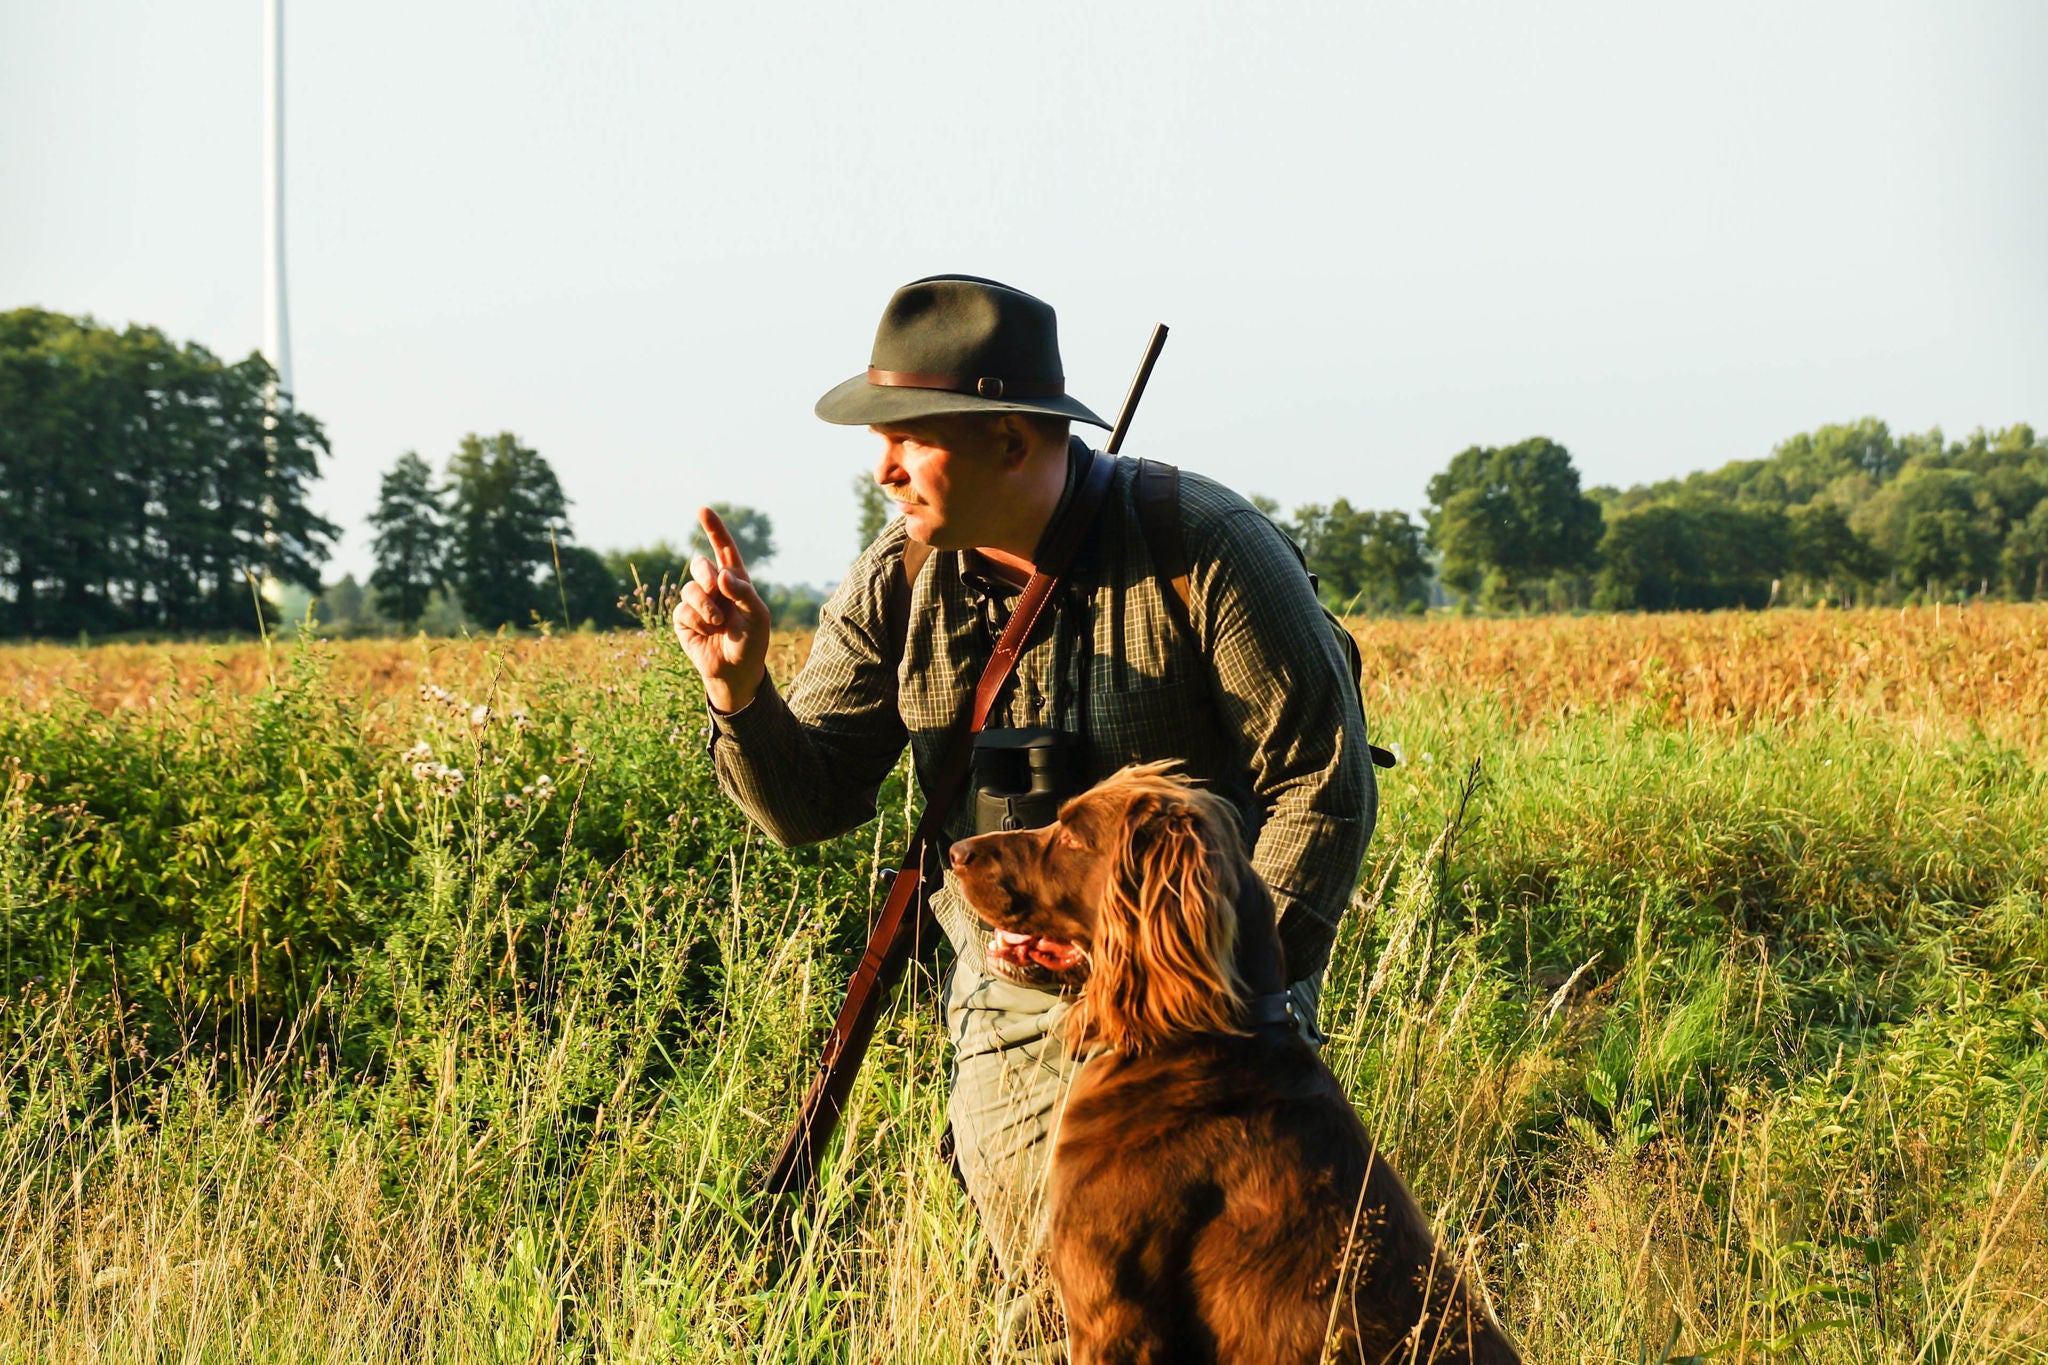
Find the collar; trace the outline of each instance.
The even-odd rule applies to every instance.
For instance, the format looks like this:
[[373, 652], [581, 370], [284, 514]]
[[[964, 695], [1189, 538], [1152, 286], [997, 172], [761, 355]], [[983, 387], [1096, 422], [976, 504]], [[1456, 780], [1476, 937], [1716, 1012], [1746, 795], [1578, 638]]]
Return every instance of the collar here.
[[[1072, 514], [1081, 481], [1093, 458], [1093, 453], [1079, 437], [1070, 437], [1066, 475], [1062, 493], [1034, 551], [1034, 562], [1045, 559], [1047, 547], [1053, 544], [1065, 520]], [[962, 555], [962, 579], [983, 593], [1007, 597], [1021, 592], [1021, 586], [1000, 574], [982, 566], [978, 553], [970, 552]]]
[[1291, 1032], [1296, 1031], [1297, 1023], [1290, 996], [1285, 990], [1253, 997], [1246, 1007], [1246, 1022], [1256, 1028], [1275, 1027]]
[[1064, 521], [1073, 514], [1078, 489], [1083, 475], [1092, 461], [1093, 454], [1079, 437], [1070, 436], [1066, 474], [1062, 493], [1034, 551], [1034, 563], [1044, 562], [1049, 545], [1055, 544]]

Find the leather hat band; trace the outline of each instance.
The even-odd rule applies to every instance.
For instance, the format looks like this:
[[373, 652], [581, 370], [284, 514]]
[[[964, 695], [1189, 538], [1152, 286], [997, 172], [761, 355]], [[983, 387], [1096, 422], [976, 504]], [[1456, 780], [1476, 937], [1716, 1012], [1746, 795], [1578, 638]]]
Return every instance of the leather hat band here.
[[1010, 399], [1039, 399], [1065, 396], [1064, 380], [1048, 382], [1012, 381], [994, 377], [966, 378], [957, 376], [883, 370], [870, 366], [867, 372], [867, 383], [877, 386], [940, 390], [973, 395], [992, 400]]

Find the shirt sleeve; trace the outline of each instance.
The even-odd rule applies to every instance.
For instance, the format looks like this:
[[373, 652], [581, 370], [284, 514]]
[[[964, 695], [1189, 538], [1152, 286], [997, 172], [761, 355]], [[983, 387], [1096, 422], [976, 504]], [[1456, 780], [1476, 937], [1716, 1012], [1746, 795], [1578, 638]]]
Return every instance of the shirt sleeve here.
[[1253, 798], [1263, 817], [1252, 860], [1274, 895], [1291, 981], [1321, 972], [1353, 890], [1376, 817], [1376, 784], [1350, 666], [1297, 557], [1268, 517], [1244, 506], [1201, 526], [1186, 526], [1193, 584], [1190, 618], [1211, 667], [1215, 705], [1251, 782]]
[[772, 839], [785, 846], [816, 842], [858, 827], [874, 817], [878, 792], [908, 740], [897, 706], [897, 656], [887, 628], [888, 592], [900, 570], [905, 533], [899, 519], [858, 559], [822, 609], [809, 658], [784, 695], [769, 681], [746, 708], [731, 714], [712, 713], [710, 748], [720, 786]]

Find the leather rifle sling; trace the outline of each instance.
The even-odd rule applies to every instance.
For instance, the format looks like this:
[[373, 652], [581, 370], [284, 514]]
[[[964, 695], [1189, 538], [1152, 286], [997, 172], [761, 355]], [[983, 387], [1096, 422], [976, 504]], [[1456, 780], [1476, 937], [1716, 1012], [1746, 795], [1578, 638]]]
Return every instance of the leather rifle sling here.
[[945, 826], [964, 791], [971, 767], [973, 736], [983, 728], [1045, 607], [1100, 511], [1115, 469], [1114, 458], [1097, 452], [1082, 476], [1071, 504], [1054, 528], [966, 707], [950, 734], [924, 810], [890, 886], [873, 931], [824, 1046], [819, 1067], [794, 1124], [777, 1155], [765, 1184], [769, 1193], [802, 1193], [814, 1178], [818, 1160], [832, 1136], [890, 990], [913, 955], [924, 956], [936, 950], [940, 932], [922, 885], [928, 849], [944, 837]]

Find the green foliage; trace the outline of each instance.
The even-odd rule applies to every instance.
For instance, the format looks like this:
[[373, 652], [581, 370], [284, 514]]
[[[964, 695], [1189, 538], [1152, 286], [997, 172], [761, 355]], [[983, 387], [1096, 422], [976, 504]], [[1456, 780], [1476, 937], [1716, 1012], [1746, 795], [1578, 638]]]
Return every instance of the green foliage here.
[[664, 584], [675, 586], [689, 581], [691, 553], [666, 540], [642, 548], [607, 552], [604, 557], [606, 566], [623, 590], [629, 591], [636, 582], [652, 591], [660, 589]]
[[1348, 612], [1363, 606], [1370, 609], [1395, 609], [1422, 596], [1429, 566], [1423, 551], [1422, 532], [1403, 511], [1377, 512], [1353, 508], [1346, 498], [1329, 505], [1309, 504], [1296, 509], [1291, 523], [1283, 528], [1300, 548], [1309, 571], [1318, 578], [1323, 599], [1332, 607]]
[[559, 606], [557, 617], [568, 629], [587, 624], [599, 629], [611, 629], [633, 624], [633, 619], [618, 603], [630, 588], [614, 576], [604, 556], [584, 546], [564, 544], [556, 548]]
[[[1610, 514], [1600, 546], [1594, 605], [1610, 609], [1710, 609], [1730, 607], [1761, 608], [1769, 603], [1775, 581], [1786, 569], [1792, 542], [1785, 514], [1775, 509], [1687, 497]], [[1833, 528], [1823, 525], [1816, 528], [1822, 536]]]
[[176, 345], [155, 329], [133, 326], [118, 332], [83, 319], [29, 308], [0, 313], [0, 635], [64, 636], [125, 630], [250, 631], [259, 625], [251, 579], [319, 588], [318, 570], [338, 529], [309, 510], [306, 495], [328, 446], [319, 422], [284, 399], [273, 416], [267, 399], [276, 377], [260, 354], [228, 364], [195, 343]]
[[502, 432], [490, 438], [467, 434], [448, 462], [446, 496], [450, 533], [448, 568], [467, 615], [488, 629], [560, 617], [559, 599], [552, 582], [542, 586], [543, 574], [550, 578], [555, 547], [567, 535], [566, 500], [552, 467], [537, 451], [520, 443], [514, 433]]
[[[1870, 418], [1791, 437], [1770, 456], [1616, 493], [1608, 501], [1599, 600], [1602, 605], [1646, 607], [1758, 604], [1758, 586], [1782, 575], [1789, 581], [1780, 601], [1855, 600], [1894, 602], [1923, 591], [1942, 596], [1993, 589], [2018, 600], [2040, 596], [2048, 572], [2031, 517], [2048, 499], [2048, 447], [2024, 424], [1947, 443], [1939, 430], [1895, 437], [1882, 422]], [[1778, 535], [1781, 517], [1782, 537], [1760, 545], [1746, 543], [1747, 534]]]
[[[718, 502], [710, 504], [711, 509], [718, 514], [739, 550], [741, 557], [750, 573], [772, 559], [776, 553], [771, 520], [765, 512], [746, 506]], [[695, 555], [711, 555], [710, 547], [700, 527], [692, 528], [690, 536], [691, 551]]]
[[2016, 523], [2000, 556], [2007, 596], [2023, 600], [2048, 600], [2048, 497], [2036, 504], [2024, 521]]
[[852, 483], [857, 509], [857, 539], [859, 548], [863, 549], [874, 541], [895, 514], [895, 506], [870, 474], [862, 473], [855, 476]]
[[445, 583], [450, 554], [450, 536], [444, 490], [436, 486], [431, 467], [414, 452], [408, 450], [381, 479], [377, 504], [369, 519], [375, 534], [371, 547], [377, 563], [369, 583], [376, 593], [377, 610], [410, 631], [426, 610], [429, 596]]
[[1602, 531], [1601, 506], [1580, 490], [1578, 474], [1565, 447], [1543, 437], [1534, 437], [1507, 448], [1469, 447], [1429, 482], [1428, 540], [1442, 555], [1440, 575], [1447, 585], [1470, 596], [1491, 581], [1489, 606], [1520, 605], [1528, 582], [1592, 566]]
[[821, 609], [827, 595], [809, 584], [756, 583], [757, 588], [772, 613], [776, 628], [782, 630], [810, 630], [816, 627]]

